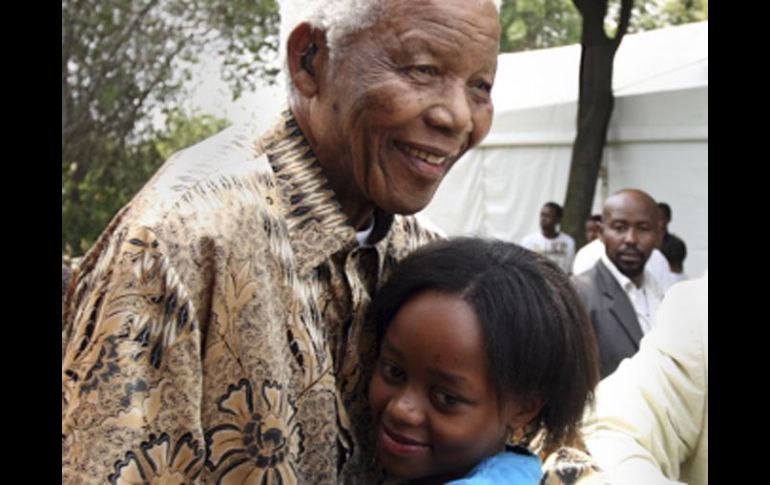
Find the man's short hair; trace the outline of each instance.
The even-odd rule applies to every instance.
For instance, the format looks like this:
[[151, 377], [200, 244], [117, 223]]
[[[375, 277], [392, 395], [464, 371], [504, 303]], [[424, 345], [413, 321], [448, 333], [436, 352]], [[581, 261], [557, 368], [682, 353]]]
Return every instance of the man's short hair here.
[[664, 237], [660, 250], [666, 258], [671, 266], [677, 267], [681, 268], [687, 255], [686, 245], [682, 239], [672, 234], [669, 234]]
[[663, 213], [664, 217], [670, 222], [672, 217], [672, 212], [670, 207], [667, 203], [663, 202], [660, 202], [657, 204], [659, 208]]
[[554, 202], [551, 201], [544, 204], [544, 207], [548, 207], [552, 209], [555, 213], [558, 220], [561, 220], [563, 213], [563, 208], [558, 204]]

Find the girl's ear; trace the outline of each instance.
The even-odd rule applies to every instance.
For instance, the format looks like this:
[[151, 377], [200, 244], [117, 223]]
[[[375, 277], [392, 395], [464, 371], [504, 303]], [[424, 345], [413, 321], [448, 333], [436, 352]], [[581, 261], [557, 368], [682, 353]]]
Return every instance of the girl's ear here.
[[539, 414], [543, 407], [544, 403], [541, 397], [536, 396], [523, 399], [516, 399], [509, 403], [506, 409], [507, 417], [506, 415], [508, 427], [512, 430], [517, 430], [525, 427]]

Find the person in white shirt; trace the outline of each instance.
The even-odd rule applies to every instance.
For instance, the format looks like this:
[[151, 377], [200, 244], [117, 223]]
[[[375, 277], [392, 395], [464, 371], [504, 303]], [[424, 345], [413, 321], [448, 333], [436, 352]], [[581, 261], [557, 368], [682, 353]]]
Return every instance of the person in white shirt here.
[[687, 252], [686, 245], [682, 239], [672, 234], [668, 234], [668, 237], [665, 238], [661, 247], [661, 251], [667, 259], [671, 273], [673, 282], [677, 282], [687, 280], [688, 276], [684, 271], [684, 260], [686, 257]]
[[634, 189], [626, 189], [615, 193], [605, 201], [602, 216], [600, 237], [603, 241], [605, 250], [596, 264], [589, 270], [573, 277], [573, 282], [589, 313], [596, 332], [600, 356], [601, 377], [605, 377], [614, 371], [622, 359], [637, 353], [640, 339], [654, 327], [654, 316], [663, 295], [661, 287], [653, 274], [645, 270], [645, 266], [660, 236], [659, 213], [654, 200], [645, 192]]
[[594, 412], [588, 411], [583, 430], [586, 446], [596, 461], [615, 483], [627, 485], [675, 484], [705, 485], [708, 481], [708, 276], [674, 285], [659, 308], [656, 327], [642, 339], [639, 353], [623, 361], [614, 373], [602, 381], [597, 388]]
[[539, 253], [553, 261], [567, 274], [571, 274], [570, 272], [573, 258], [575, 253], [575, 246], [574, 239], [566, 233], [560, 232], [557, 227], [561, 220], [563, 212], [562, 206], [554, 202], [547, 202], [540, 211], [540, 223], [541, 231], [527, 235], [522, 241], [521, 245], [530, 250]]
[[661, 252], [665, 257], [669, 265], [673, 282], [682, 281], [688, 279], [684, 271], [684, 263], [687, 253], [686, 244], [682, 239], [668, 231], [668, 226], [672, 217], [672, 212], [670, 206], [662, 201], [658, 203], [661, 215], [661, 223], [663, 234], [659, 248]]

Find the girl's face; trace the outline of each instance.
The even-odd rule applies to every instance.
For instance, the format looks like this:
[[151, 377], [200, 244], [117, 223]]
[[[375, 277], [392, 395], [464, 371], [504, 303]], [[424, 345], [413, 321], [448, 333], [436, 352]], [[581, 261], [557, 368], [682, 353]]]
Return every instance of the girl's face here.
[[390, 474], [408, 480], [427, 478], [441, 482], [464, 476], [479, 462], [503, 449], [517, 407], [511, 403], [501, 408], [487, 365], [482, 330], [473, 308], [460, 297], [429, 290], [414, 296], [402, 306], [386, 331], [374, 375], [370, 385], [369, 396], [377, 427], [376, 450], [379, 461]]

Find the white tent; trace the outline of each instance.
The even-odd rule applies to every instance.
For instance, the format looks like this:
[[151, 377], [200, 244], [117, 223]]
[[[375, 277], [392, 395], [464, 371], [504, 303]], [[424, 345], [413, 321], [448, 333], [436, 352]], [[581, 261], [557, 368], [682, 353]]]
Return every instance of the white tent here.
[[[625, 36], [615, 58], [613, 86], [616, 99], [594, 203], [593, 213], [600, 212], [601, 200], [616, 190], [628, 187], [639, 188], [671, 206], [673, 214], [670, 230], [684, 239], [689, 250], [684, 269], [691, 277], [700, 276], [708, 264], [708, 21]], [[575, 136], [580, 55], [580, 45], [500, 55], [493, 96], [495, 115], [490, 133], [483, 143], [460, 160], [442, 183], [430, 205], [421, 214], [450, 235], [469, 234], [495, 237], [519, 243], [527, 233], [537, 231], [539, 210], [549, 199], [562, 204], [566, 195], [572, 144]]]

